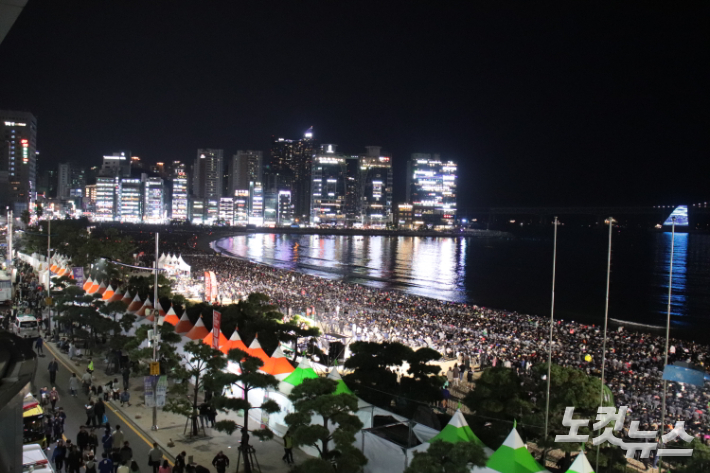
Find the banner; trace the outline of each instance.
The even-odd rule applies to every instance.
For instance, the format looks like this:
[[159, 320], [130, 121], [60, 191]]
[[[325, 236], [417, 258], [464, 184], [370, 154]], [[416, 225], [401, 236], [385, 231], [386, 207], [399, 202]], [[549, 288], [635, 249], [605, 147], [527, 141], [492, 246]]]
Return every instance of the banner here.
[[210, 301], [211, 301], [212, 292], [211, 285], [211, 280], [209, 272], [205, 271], [204, 273], [205, 285], [205, 300], [209, 302]]
[[154, 379], [158, 376], [144, 376], [144, 392], [145, 406], [150, 408], [155, 407], [155, 383]]
[[74, 267], [73, 266], [72, 271], [76, 285], [78, 286], [82, 286], [85, 281], [84, 276], [84, 268], [82, 267]]
[[217, 349], [219, 348], [219, 334], [221, 326], [221, 313], [213, 310], [213, 332], [212, 348]]
[[166, 396], [168, 384], [167, 375], [156, 377], [153, 378], [157, 378], [157, 382], [155, 392], [155, 405], [158, 407], [164, 407], [166, 403]]
[[209, 271], [210, 275], [212, 292], [212, 299], [210, 300], [215, 300], [217, 299], [218, 291], [218, 287], [215, 273], [213, 271]]

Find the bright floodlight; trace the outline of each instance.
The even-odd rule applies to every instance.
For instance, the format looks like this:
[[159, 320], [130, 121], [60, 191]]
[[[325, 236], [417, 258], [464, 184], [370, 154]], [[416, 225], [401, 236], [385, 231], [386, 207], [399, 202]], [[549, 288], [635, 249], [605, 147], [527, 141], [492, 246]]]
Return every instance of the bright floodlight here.
[[665, 221], [663, 225], [666, 226], [672, 226], [673, 223], [672, 218], [675, 217], [675, 226], [688, 226], [688, 209], [687, 205], [681, 205], [676, 207], [670, 215]]

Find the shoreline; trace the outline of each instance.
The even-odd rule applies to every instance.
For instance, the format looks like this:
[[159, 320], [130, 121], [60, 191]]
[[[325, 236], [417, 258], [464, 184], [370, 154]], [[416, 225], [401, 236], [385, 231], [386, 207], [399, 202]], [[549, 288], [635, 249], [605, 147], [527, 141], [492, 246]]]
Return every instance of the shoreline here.
[[[197, 241], [197, 249], [211, 255], [220, 255], [225, 257], [247, 262], [256, 265], [262, 265], [280, 271], [293, 271], [278, 266], [237, 257], [216, 251], [213, 246], [216, 241], [228, 237], [248, 234], [247, 232], [237, 233], [231, 232], [213, 232], [209, 234], [199, 234]], [[610, 333], [621, 327], [626, 331], [652, 334], [661, 337], [665, 337], [665, 327], [621, 320], [617, 318], [609, 318], [608, 325], [614, 328]], [[703, 343], [709, 343], [710, 337], [694, 337], [698, 332], [688, 329], [676, 328], [671, 330], [676, 334], [670, 337], [673, 339]], [[579, 323], [587, 325], [601, 325], [600, 321], [590, 321], [585, 318], [577, 319], [570, 319], [555, 317], [555, 321], [570, 323]], [[550, 317], [536, 314], [530, 314], [512, 309], [485, 306], [486, 309], [505, 312], [515, 312], [544, 320]], [[400, 292], [405, 295], [410, 296], [408, 292], [398, 288], [391, 288], [387, 290]], [[444, 301], [458, 304], [463, 302], [426, 297], [432, 300]], [[379, 291], [383, 289], [370, 285], [357, 283]], [[300, 272], [296, 271], [301, 274], [308, 274]], [[321, 278], [323, 276], [313, 276]]]

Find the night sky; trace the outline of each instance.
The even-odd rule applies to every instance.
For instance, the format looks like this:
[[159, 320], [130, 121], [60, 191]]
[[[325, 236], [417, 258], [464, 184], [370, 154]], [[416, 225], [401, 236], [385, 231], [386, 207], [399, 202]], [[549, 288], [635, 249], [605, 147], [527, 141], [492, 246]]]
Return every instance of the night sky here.
[[710, 8], [708, 2], [611, 2], [602, 6], [585, 2], [463, 2], [266, 1], [252, 2], [202, 1], [30, 1], [0, 47], [0, 108], [29, 110], [38, 117], [40, 166], [71, 160], [84, 165], [99, 165], [103, 154], [126, 148], [148, 162], [194, 159], [198, 147], [224, 148], [228, 157], [238, 149], [268, 149], [270, 137], [298, 138], [311, 124], [320, 142], [337, 143], [344, 153], [362, 153], [365, 145], [380, 145], [395, 157], [395, 201], [404, 200], [404, 165], [411, 152], [437, 152], [460, 163], [460, 207], [519, 205], [675, 204], [710, 200], [709, 165]]

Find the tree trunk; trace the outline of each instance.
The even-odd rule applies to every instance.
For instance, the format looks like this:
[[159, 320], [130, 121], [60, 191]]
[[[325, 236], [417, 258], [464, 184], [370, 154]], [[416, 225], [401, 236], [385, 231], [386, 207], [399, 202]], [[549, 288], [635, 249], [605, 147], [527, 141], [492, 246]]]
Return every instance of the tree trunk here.
[[249, 444], [249, 436], [247, 424], [248, 414], [248, 409], [245, 413], [245, 421], [244, 426], [242, 429], [242, 438], [240, 448], [244, 463], [244, 473], [252, 473], [252, 467], [249, 453], [251, 448]]
[[195, 383], [193, 401], [193, 409], [192, 428], [193, 436], [197, 436], [199, 434], [198, 419], [198, 403], [199, 381], [199, 374], [195, 374]]
[[[321, 454], [322, 458], [327, 459], [329, 452], [329, 435], [327, 439], [322, 439], [321, 441], [323, 445]], [[328, 419], [324, 417], [324, 422], [323, 424], [327, 432], [328, 431], [329, 433], [328, 424]]]

